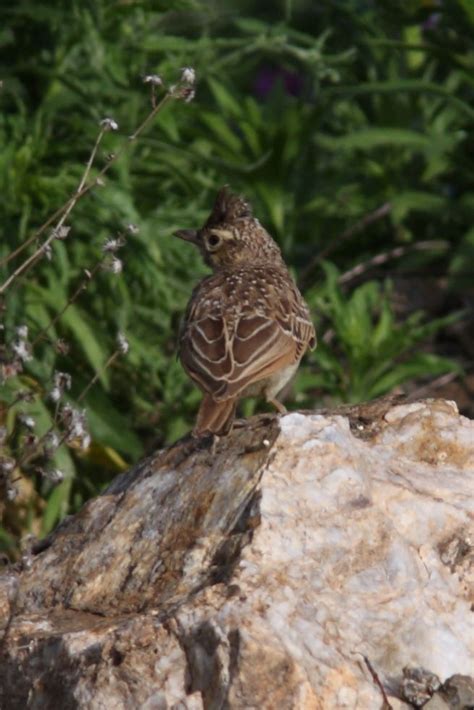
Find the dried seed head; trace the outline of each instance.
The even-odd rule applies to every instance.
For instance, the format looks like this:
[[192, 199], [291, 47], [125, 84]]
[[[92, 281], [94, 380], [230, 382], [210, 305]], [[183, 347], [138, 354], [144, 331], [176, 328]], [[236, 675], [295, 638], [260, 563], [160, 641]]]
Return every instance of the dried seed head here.
[[52, 260], [52, 250], [51, 246], [49, 242], [45, 242], [42, 246], [41, 248], [47, 260], [50, 261]]
[[17, 395], [17, 399], [18, 401], [22, 401], [30, 403], [34, 401], [36, 394], [30, 390], [24, 389], [26, 390], [20, 390]]
[[66, 440], [69, 443], [79, 443], [82, 449], [86, 449], [90, 446], [91, 438], [86, 427], [86, 421], [85, 410], [80, 410], [73, 408], [70, 404], [66, 404], [61, 408], [60, 415], [60, 419], [67, 431]]
[[194, 99], [195, 95], [195, 91], [192, 84], [180, 84], [171, 86], [169, 90], [169, 94], [172, 98], [183, 100], [188, 103]]
[[163, 85], [163, 83], [162, 79], [159, 75], [155, 74], [150, 74], [152, 75], [147, 75], [143, 78], [143, 82], [151, 84], [153, 86], [159, 86]]
[[83, 450], [87, 450], [90, 446], [91, 442], [91, 438], [90, 434], [86, 432], [82, 436], [80, 441], [80, 445]]
[[113, 252], [117, 251], [119, 247], [116, 239], [112, 238], [107, 238], [109, 239], [106, 239], [101, 249], [105, 252]]
[[62, 394], [61, 390], [57, 387], [53, 387], [50, 391], [48, 395], [49, 399], [50, 399], [54, 402], [58, 402], [61, 398]]
[[125, 240], [119, 237], [115, 238], [114, 237], [110, 237], [105, 240], [102, 249], [105, 253], [110, 252], [108, 253], [113, 253], [117, 251], [124, 246]]
[[36, 426], [36, 422], [34, 418], [33, 417], [29, 415], [25, 415], [21, 414], [18, 418], [19, 422], [28, 429], [32, 431], [35, 427]]
[[4, 382], [10, 378], [15, 376], [21, 372], [23, 368], [22, 365], [21, 360], [15, 360], [15, 361], [3, 363], [1, 365], [1, 377], [0, 381]]
[[26, 325], [23, 325], [16, 327], [15, 332], [18, 340], [26, 340], [28, 337], [28, 326]]
[[111, 263], [111, 269], [112, 273], [117, 274], [121, 273], [123, 269], [123, 265], [121, 260], [117, 258], [114, 258]]
[[8, 457], [0, 457], [0, 475], [7, 475], [11, 473], [14, 469], [16, 465], [15, 459]]
[[125, 336], [121, 331], [117, 335], [117, 344], [119, 351], [123, 354], [127, 354], [129, 350], [129, 343]]
[[126, 231], [131, 234], [134, 235], [138, 234], [139, 232], [139, 227], [136, 225], [132, 223], [130, 223], [126, 225]]
[[58, 447], [60, 442], [59, 437], [57, 433], [52, 431], [45, 436], [44, 443], [44, 451], [47, 456], [52, 456]]
[[24, 340], [19, 339], [12, 344], [12, 350], [17, 357], [20, 361], [25, 362], [30, 361], [32, 358], [31, 349], [28, 343]]
[[59, 418], [60, 418], [61, 422], [67, 426], [71, 420], [71, 419], [73, 415], [73, 407], [68, 403], [66, 403], [62, 405]]
[[7, 487], [6, 493], [6, 497], [9, 502], [13, 501], [16, 499], [18, 495], [18, 491], [16, 487], [9, 485]]
[[59, 340], [55, 341], [54, 346], [55, 350], [60, 354], [64, 355], [68, 353], [70, 348], [70, 345], [63, 339], [57, 339]]
[[100, 125], [103, 129], [105, 131], [114, 131], [118, 130], [119, 127], [117, 122], [113, 119], [109, 117], [106, 117], [100, 121]]
[[53, 376], [53, 387], [49, 393], [48, 397], [54, 402], [58, 402], [61, 398], [65, 390], [70, 390], [72, 382], [71, 374], [58, 371], [56, 371]]
[[121, 260], [114, 256], [112, 256], [103, 263], [103, 268], [108, 271], [115, 274], [120, 274], [123, 269], [123, 264]]
[[53, 468], [53, 469], [46, 471], [46, 475], [48, 479], [52, 484], [56, 485], [60, 483], [64, 480], [65, 476], [63, 472], [57, 468]]
[[55, 371], [53, 378], [54, 385], [58, 387], [63, 391], [70, 390], [72, 382], [71, 374], [65, 372]]
[[56, 239], [62, 240], [66, 239], [71, 229], [71, 227], [64, 225], [60, 225], [52, 231], [51, 235]]
[[183, 82], [189, 84], [194, 84], [196, 79], [196, 76], [194, 68], [190, 67], [185, 67], [182, 69], [181, 80]]

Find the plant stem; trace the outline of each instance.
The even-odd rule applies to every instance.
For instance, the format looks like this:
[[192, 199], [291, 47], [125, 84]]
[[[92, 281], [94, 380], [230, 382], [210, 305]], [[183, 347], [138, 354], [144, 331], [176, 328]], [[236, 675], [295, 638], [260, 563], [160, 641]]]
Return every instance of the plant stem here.
[[[144, 120], [135, 131], [134, 133], [129, 136], [129, 142], [134, 141], [143, 131], [150, 122], [155, 116], [165, 105], [172, 98], [170, 93], [168, 91], [163, 98], [152, 110]], [[122, 146], [122, 151], [124, 148]]]
[[[38, 439], [33, 448], [20, 457], [17, 462], [17, 467], [19, 468], [26, 463], [28, 463], [38, 452], [42, 443], [46, 440], [47, 436], [54, 430], [57, 419], [59, 408], [59, 404], [57, 404], [55, 414], [55, 423]], [[121, 353], [119, 349], [118, 349], [112, 353], [112, 354], [101, 369], [96, 373], [77, 398], [77, 403], [81, 402], [88, 392], [97, 381], [102, 373], [114, 362]], [[60, 438], [56, 447], [57, 450], [66, 440], [69, 434], [67, 429]]]
[[37, 334], [31, 345], [32, 349], [39, 341], [48, 331], [52, 327], [56, 324], [68, 308], [77, 298], [83, 290], [85, 290], [92, 279], [103, 264], [105, 257], [102, 257], [99, 261], [93, 268], [88, 276], [83, 279], [75, 291], [63, 307], [47, 325], [41, 330]]
[[72, 198], [66, 203], [66, 207], [56, 226], [43, 244], [24, 262], [11, 275], [0, 288], [0, 294], [4, 292], [13, 281], [30, 267], [42, 254], [50, 243], [56, 238], [58, 231], [63, 225], [72, 210], [82, 195], [84, 187], [91, 170], [100, 143], [106, 129], [101, 128], [89, 158], [87, 162], [86, 167], [79, 184]]
[[347, 229], [334, 239], [331, 242], [328, 246], [321, 250], [302, 272], [300, 279], [303, 285], [307, 285], [308, 277], [316, 266], [344, 242], [363, 231], [370, 225], [388, 215], [392, 208], [391, 203], [387, 202], [371, 212], [366, 214], [358, 221]]
[[100, 141], [105, 131], [101, 129], [79, 185], [73, 196], [50, 218], [22, 245], [2, 261], [0, 265], [7, 263], [37, 238], [53, 222], [57, 215], [62, 213], [62, 216], [45, 243], [40, 246], [28, 259], [15, 270], [0, 287], [0, 295], [8, 288], [15, 279], [29, 269], [41, 256], [45, 249], [56, 236], [57, 230], [62, 226], [79, 199], [97, 185], [99, 179], [104, 176], [126, 149], [144, 130], [150, 122], [172, 97], [171, 93], [167, 92], [163, 98], [152, 110], [129, 138], [99, 172], [94, 180], [86, 184]]
[[115, 350], [112, 354], [108, 359], [105, 364], [95, 375], [87, 385], [81, 393], [77, 399], [78, 403], [82, 401], [86, 394], [97, 381], [102, 373], [106, 371], [109, 366], [113, 363], [120, 354], [120, 350]]
[[381, 265], [393, 259], [401, 257], [413, 251], [436, 250], [436, 249], [443, 250], [449, 248], [449, 242], [441, 240], [431, 240], [415, 243], [411, 245], [397, 247], [389, 251], [379, 254], [364, 262], [357, 265], [339, 276], [338, 282], [342, 284], [348, 282], [375, 266]]

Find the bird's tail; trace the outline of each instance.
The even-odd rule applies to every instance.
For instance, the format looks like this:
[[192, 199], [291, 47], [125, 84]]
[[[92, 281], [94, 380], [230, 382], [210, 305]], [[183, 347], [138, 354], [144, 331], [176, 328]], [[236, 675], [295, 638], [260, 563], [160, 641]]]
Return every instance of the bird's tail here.
[[235, 415], [237, 401], [233, 398], [220, 402], [216, 402], [210, 395], [205, 394], [201, 403], [197, 418], [196, 424], [193, 430], [193, 435], [197, 437], [207, 434], [214, 434], [218, 436], [224, 436], [231, 430]]

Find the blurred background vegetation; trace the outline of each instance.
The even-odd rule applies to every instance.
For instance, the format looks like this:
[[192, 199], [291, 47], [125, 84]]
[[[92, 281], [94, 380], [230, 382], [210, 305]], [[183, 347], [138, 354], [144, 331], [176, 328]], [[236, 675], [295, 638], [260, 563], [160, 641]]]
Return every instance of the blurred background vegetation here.
[[[249, 198], [256, 214], [279, 243], [312, 309], [321, 344], [306, 360], [286, 399], [289, 407], [314, 407], [368, 399], [395, 390], [414, 395], [454, 397], [464, 413], [473, 415], [474, 181], [474, 6], [470, 0], [300, 0], [226, 2], [119, 0], [18, 0], [0, 7], [0, 203], [1, 207], [0, 274], [2, 284], [48, 235], [47, 231], [8, 264], [5, 259], [74, 194], [104, 117], [113, 117], [119, 128], [104, 135], [93, 170], [98, 170], [127, 143], [100, 186], [79, 200], [66, 222], [71, 232], [6, 289], [1, 296], [0, 471], [0, 551], [15, 557], [26, 534], [42, 535], [145, 453], [175, 440], [191, 428], [200, 397], [175, 358], [177, 329], [193, 284], [206, 272], [194, 249], [170, 236], [175, 229], [199, 226], [208, 214], [218, 188], [226, 183]], [[196, 69], [196, 97], [192, 102], [170, 101], [139, 140], [127, 140], [151, 109], [150, 87], [143, 78], [158, 73], [168, 87], [187, 65]], [[59, 428], [58, 402], [50, 397], [56, 371], [70, 374], [71, 384], [60, 399], [84, 410], [91, 441], [46, 444], [45, 432]], [[71, 305], [59, 316], [89, 271], [103, 258], [103, 240], [125, 234], [121, 273], [99, 269]], [[117, 353], [116, 336], [121, 330], [130, 342], [129, 354]], [[78, 403], [85, 386], [98, 374], [97, 380]], [[17, 356], [22, 342], [32, 358]], [[255, 403], [247, 403], [242, 411], [252, 413]], [[45, 335], [38, 335], [57, 317]]]

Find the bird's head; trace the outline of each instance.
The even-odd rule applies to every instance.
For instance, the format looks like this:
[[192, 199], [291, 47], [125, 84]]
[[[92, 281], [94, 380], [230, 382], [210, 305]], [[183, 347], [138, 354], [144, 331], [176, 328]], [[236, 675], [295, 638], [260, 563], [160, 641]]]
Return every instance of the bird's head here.
[[283, 263], [279, 247], [261, 225], [258, 220], [253, 217], [251, 209], [247, 202], [224, 187], [218, 193], [212, 212], [203, 227], [199, 230], [185, 229], [175, 232], [175, 236], [195, 244], [199, 248], [206, 263], [215, 271], [232, 268], [247, 263], [252, 265], [263, 262], [270, 261], [278, 264]]

